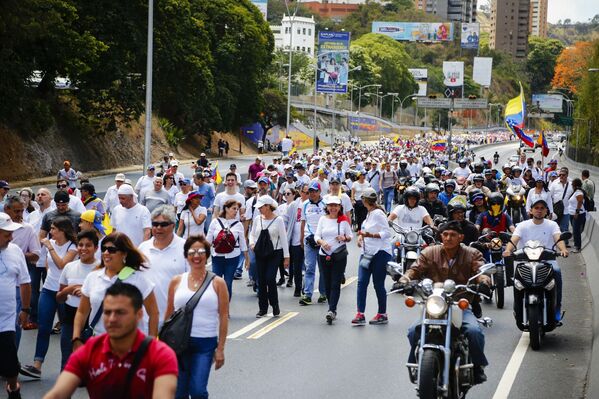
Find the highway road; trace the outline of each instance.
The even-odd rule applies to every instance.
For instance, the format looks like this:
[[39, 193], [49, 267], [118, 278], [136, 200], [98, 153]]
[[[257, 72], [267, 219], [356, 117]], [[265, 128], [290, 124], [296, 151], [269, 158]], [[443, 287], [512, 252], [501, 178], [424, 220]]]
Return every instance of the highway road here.
[[[352, 242], [346, 275], [347, 282], [341, 294], [337, 321], [331, 327], [325, 323], [326, 306], [318, 304], [300, 308], [291, 288], [280, 287], [281, 317], [256, 319], [257, 299], [242, 279], [234, 283], [225, 366], [211, 375], [209, 389], [212, 398], [366, 398], [415, 398], [416, 394], [405, 367], [409, 348], [406, 336], [407, 329], [419, 316], [419, 309], [407, 309], [402, 296], [393, 295], [388, 298], [389, 325], [354, 327], [349, 323], [356, 309], [356, 285], [358, 250]], [[581, 255], [576, 254], [560, 261], [564, 279], [564, 309], [566, 313], [564, 326], [547, 335], [541, 351], [534, 352], [527, 347], [528, 337], [516, 328], [511, 309], [511, 292], [507, 292], [505, 309], [499, 310], [492, 305], [483, 305], [485, 314], [495, 321], [494, 326], [486, 331], [486, 351], [490, 364], [486, 371], [489, 381], [472, 389], [469, 398], [584, 398], [592, 335], [591, 297], [585, 277], [585, 264]], [[58, 336], [53, 336], [43, 372], [43, 381], [23, 382], [23, 398], [39, 398], [53, 383], [58, 375], [60, 354]], [[31, 364], [35, 345], [35, 330], [23, 333], [19, 355], [22, 363]], [[481, 149], [476, 155], [491, 159], [495, 150], [499, 151], [502, 163], [517, 150], [514, 144]], [[372, 286], [369, 290], [366, 317], [371, 318], [376, 313], [376, 298]], [[84, 392], [78, 392], [75, 398], [87, 397]], [[238, 160], [241, 171], [247, 170], [243, 163]]]

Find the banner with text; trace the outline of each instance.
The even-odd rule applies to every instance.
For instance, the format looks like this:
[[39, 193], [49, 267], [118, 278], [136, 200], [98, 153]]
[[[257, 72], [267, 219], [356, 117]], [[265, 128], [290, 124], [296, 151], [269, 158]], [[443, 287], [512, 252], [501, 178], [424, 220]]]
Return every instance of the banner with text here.
[[464, 82], [464, 63], [460, 61], [444, 61], [443, 63], [444, 85], [447, 87], [461, 87]]
[[465, 49], [477, 49], [479, 46], [479, 42], [480, 28], [479, 23], [461, 23], [461, 47]]
[[389, 36], [395, 40], [402, 41], [444, 42], [448, 42], [453, 40], [453, 23], [446, 22], [442, 23], [400, 22], [392, 22], [374, 21], [372, 24], [372, 33], [377, 33]]
[[349, 56], [350, 32], [337, 32], [319, 31], [318, 52], [318, 76], [316, 88], [318, 93], [347, 93], [347, 89], [349, 68]]
[[419, 87], [418, 91], [416, 95], [419, 96], [427, 96], [427, 86], [428, 74], [428, 70], [424, 68], [416, 68], [412, 69], [407, 69], [412, 75]]

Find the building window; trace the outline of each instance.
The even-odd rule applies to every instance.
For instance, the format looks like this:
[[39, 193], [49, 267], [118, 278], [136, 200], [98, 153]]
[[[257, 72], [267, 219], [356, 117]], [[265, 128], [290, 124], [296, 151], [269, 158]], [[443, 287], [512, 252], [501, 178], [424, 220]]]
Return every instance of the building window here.
[[312, 35], [311, 30], [311, 28], [309, 28], [308, 31], [308, 35]]
[[297, 30], [297, 34], [300, 35], [301, 34], [301, 30], [299, 27]]
[[306, 35], [306, 28], [303, 28], [302, 30], [302, 34], [305, 35]]
[[299, 51], [300, 51], [300, 46], [297, 46], [296, 50]]

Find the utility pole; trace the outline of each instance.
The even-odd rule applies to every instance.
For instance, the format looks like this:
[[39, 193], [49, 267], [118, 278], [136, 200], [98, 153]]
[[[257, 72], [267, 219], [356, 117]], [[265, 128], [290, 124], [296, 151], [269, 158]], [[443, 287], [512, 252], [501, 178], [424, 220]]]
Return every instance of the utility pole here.
[[148, 21], [147, 44], [147, 61], [146, 84], [145, 115], [145, 124], [144, 161], [144, 172], [151, 161], [152, 119], [152, 96], [153, 74], [153, 0], [148, 0]]

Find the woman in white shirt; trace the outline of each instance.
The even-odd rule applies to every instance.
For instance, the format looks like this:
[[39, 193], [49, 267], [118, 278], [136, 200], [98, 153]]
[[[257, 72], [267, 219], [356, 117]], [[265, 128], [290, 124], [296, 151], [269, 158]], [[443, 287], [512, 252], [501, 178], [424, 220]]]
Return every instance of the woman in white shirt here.
[[368, 213], [358, 233], [358, 247], [362, 248], [362, 253], [359, 264], [357, 294], [357, 313], [351, 324], [365, 325], [365, 311], [367, 291], [371, 275], [378, 300], [378, 312], [369, 323], [374, 324], [385, 324], [389, 321], [386, 312], [387, 299], [385, 287], [386, 269], [387, 262], [391, 260], [391, 235], [385, 213], [377, 204], [377, 195], [374, 189], [370, 188], [364, 191], [362, 198]]
[[276, 281], [276, 273], [282, 257], [285, 269], [289, 268], [289, 250], [286, 232], [283, 219], [275, 215], [274, 211], [277, 209], [277, 203], [273, 198], [267, 195], [263, 195], [256, 200], [255, 208], [259, 210], [260, 214], [254, 221], [249, 239], [250, 248], [254, 251], [256, 258], [256, 265], [258, 281], [259, 313], [255, 316], [259, 318], [266, 315], [269, 303], [273, 307], [273, 316], [279, 316], [280, 314]]
[[182, 211], [186, 204], [186, 201], [192, 189], [191, 180], [186, 178], [187, 179], [182, 179], [179, 183], [181, 191], [176, 194], [174, 200], [174, 205], [177, 210], [177, 217], [179, 218]]
[[21, 366], [21, 374], [40, 380], [42, 365], [48, 350], [54, 319], [57, 309], [59, 313], [59, 319], [62, 319], [63, 306], [57, 302], [56, 296], [59, 289], [59, 279], [64, 267], [75, 258], [77, 253], [75, 244], [76, 238], [70, 218], [63, 216], [59, 216], [52, 221], [50, 229], [51, 239], [43, 238], [40, 243], [47, 249], [46, 265], [47, 269], [47, 276], [39, 297], [38, 312], [38, 328], [34, 361], [33, 365]]
[[301, 245], [301, 204], [308, 199], [308, 185], [300, 184], [298, 191], [287, 189], [284, 194], [286, 199], [293, 198], [293, 201], [288, 205], [287, 212], [288, 223], [287, 224], [287, 234], [290, 254], [289, 277], [286, 287], [292, 287], [295, 282], [294, 297], [300, 297], [302, 286], [302, 274], [304, 262], [304, 251]]
[[542, 176], [537, 176], [535, 179], [535, 183], [534, 187], [529, 190], [526, 200], [525, 208], [530, 219], [532, 217], [531, 210], [531, 204], [535, 202], [540, 199], [544, 200], [547, 204], [548, 208], [548, 216], [551, 217], [553, 210], [553, 203], [552, 199], [551, 194], [547, 189], [546, 191], [544, 184], [545, 184], [544, 180]]
[[370, 188], [370, 183], [366, 179], [366, 174], [362, 172], [358, 172], [358, 180], [352, 184], [351, 193], [351, 198], [354, 209], [355, 220], [357, 226], [361, 226], [362, 223], [366, 217], [367, 211], [363, 203], [362, 198], [363, 192], [368, 188]]
[[581, 248], [581, 234], [584, 229], [586, 220], [586, 211], [584, 207], [584, 198], [585, 194], [582, 188], [582, 183], [581, 179], [577, 178], [572, 180], [572, 185], [573, 193], [568, 200], [568, 206], [570, 218], [573, 230], [574, 249], [571, 251], [574, 253], [580, 252]]
[[[222, 278], [215, 276], [195, 307], [193, 313], [193, 320], [187, 349], [179, 358], [179, 370], [176, 394], [176, 398], [208, 398], [207, 386], [212, 363], [214, 362], [216, 371], [224, 365], [224, 348], [228, 331], [229, 299], [225, 282]], [[168, 302], [165, 314], [165, 322], [174, 311], [184, 307], [209, 276], [206, 266], [211, 250], [210, 245], [202, 236], [190, 236], [184, 244], [184, 252], [190, 271], [173, 277], [170, 283], [168, 293]]]
[[170, 174], [166, 174], [163, 178], [163, 184], [164, 190], [166, 190], [169, 195], [169, 204], [174, 204], [175, 202], [175, 198], [176, 194], [180, 191], [176, 184], [175, 179], [175, 175]]
[[65, 310], [61, 326], [61, 351], [62, 355], [61, 366], [61, 371], [72, 352], [73, 346], [71, 340], [73, 336], [73, 327], [75, 315], [80, 302], [82, 284], [89, 273], [92, 271], [100, 264], [95, 255], [98, 247], [98, 237], [95, 231], [91, 230], [85, 230], [78, 234], [77, 239], [77, 252], [79, 259], [68, 263], [64, 268], [59, 280], [60, 285], [60, 289], [56, 296], [57, 303], [64, 303]]
[[197, 235], [204, 236], [204, 223], [207, 217], [207, 209], [200, 204], [202, 197], [198, 192], [194, 191], [189, 194], [186, 200], [186, 205], [181, 212], [179, 224], [177, 231], [177, 235], [184, 238]]
[[329, 309], [325, 317], [328, 324], [332, 324], [337, 314], [337, 305], [340, 297], [341, 287], [341, 283], [344, 275], [347, 262], [347, 248], [346, 243], [351, 241], [352, 237], [352, 232], [348, 217], [344, 215], [340, 197], [331, 195], [327, 195], [324, 199], [326, 206], [326, 215], [320, 218], [318, 224], [314, 239], [320, 246], [319, 254], [321, 269], [323, 274], [325, 287], [325, 293], [329, 305]]
[[[208, 242], [212, 245], [212, 271], [218, 276], [224, 278], [229, 294], [229, 301], [232, 296], [232, 286], [234, 275], [240, 260], [239, 257], [243, 254], [245, 261], [246, 269], [249, 265], [249, 259], [243, 224], [236, 218], [241, 206], [236, 200], [230, 199], [225, 202], [219, 216], [211, 221], [206, 238]], [[233, 246], [226, 239], [228, 230], [234, 239]], [[217, 239], [222, 230], [223, 232], [220, 237], [222, 237]]]

